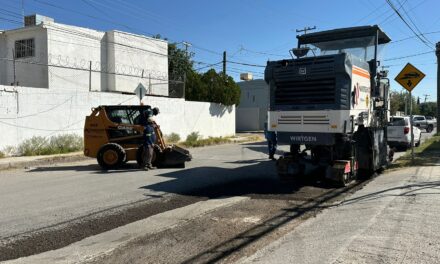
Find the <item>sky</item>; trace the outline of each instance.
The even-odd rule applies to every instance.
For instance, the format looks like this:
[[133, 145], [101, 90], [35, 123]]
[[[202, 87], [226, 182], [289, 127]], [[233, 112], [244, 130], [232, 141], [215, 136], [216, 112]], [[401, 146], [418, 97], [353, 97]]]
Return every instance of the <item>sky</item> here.
[[[227, 73], [238, 81], [240, 72], [252, 72], [255, 78], [263, 78], [264, 66], [268, 60], [290, 59], [289, 50], [297, 45], [296, 36], [296, 29], [316, 26], [317, 31], [364, 25], [379, 25], [394, 42], [385, 46], [382, 55], [381, 66], [388, 66], [392, 90], [402, 91], [402, 87], [394, 81], [395, 77], [406, 64], [410, 63], [427, 75], [413, 91], [413, 95], [420, 97], [423, 103], [427, 94], [427, 101], [436, 101], [436, 70], [435, 43], [440, 41], [440, 0], [390, 0], [399, 11], [403, 19], [396, 14], [385, 0], [356, 0], [352, 1], [340, 0], [224, 0], [220, 1], [200, 0], [187, 0], [183, 1], [169, 0], [0, 0], [0, 30], [20, 27], [21, 15], [23, 11], [26, 15], [36, 13], [54, 18], [55, 22], [105, 31], [115, 29], [149, 36], [159, 34], [172, 42], [180, 43], [184, 41], [191, 44], [189, 50], [194, 53], [195, 68], [201, 68], [201, 72], [209, 69], [204, 67], [220, 62], [224, 50], [227, 54]], [[213, 66], [216, 70], [221, 70], [221, 64]], [[242, 64], [249, 64], [257, 66], [247, 66]], [[422, 40], [416, 37], [415, 31]]]

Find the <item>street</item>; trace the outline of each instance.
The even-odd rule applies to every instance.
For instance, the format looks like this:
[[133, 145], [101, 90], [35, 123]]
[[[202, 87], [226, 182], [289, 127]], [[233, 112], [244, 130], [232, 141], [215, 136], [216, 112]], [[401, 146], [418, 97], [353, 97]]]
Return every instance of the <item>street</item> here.
[[[267, 159], [265, 142], [257, 143], [233, 144], [192, 149], [193, 161], [189, 162], [185, 169], [160, 169], [152, 171], [139, 170], [135, 163], [130, 163], [120, 170], [102, 172], [94, 159], [78, 162], [32, 168], [25, 170], [5, 171], [0, 173], [1, 182], [0, 191], [1, 204], [0, 229], [1, 246], [0, 251], [3, 260], [25, 256], [63, 247], [80, 240], [151, 216], [206, 200], [220, 197], [247, 196], [253, 199], [244, 203], [248, 207], [254, 207], [256, 212], [241, 216], [261, 219], [268, 218], [282, 208], [294, 205], [316, 211], [316, 204], [310, 205], [306, 202], [326, 203], [333, 199], [339, 199], [361, 187], [364, 183], [345, 189], [338, 189], [326, 183], [303, 183], [297, 186], [287, 186], [279, 182], [276, 176], [274, 162]], [[428, 138], [433, 134], [423, 133], [423, 140]], [[268, 200], [273, 205], [268, 211]], [[235, 210], [240, 211], [244, 205], [240, 205]], [[405, 152], [397, 152], [397, 157]], [[282, 150], [288, 150], [283, 145]], [[233, 231], [230, 236], [236, 235]]]
[[193, 149], [192, 153], [194, 158], [185, 169], [160, 169], [148, 172], [137, 169], [136, 164], [128, 164], [121, 170], [102, 172], [94, 160], [13, 171], [1, 172], [0, 196], [1, 200], [0, 232], [1, 236], [0, 252], [3, 260], [25, 256], [63, 247], [85, 238], [150, 216], [209, 199], [228, 196], [247, 196], [257, 203], [253, 205], [260, 218], [270, 218], [275, 213], [285, 207], [294, 205], [315, 210], [315, 204], [307, 204], [316, 201], [323, 203], [338, 197], [351, 187], [343, 190], [324, 184], [308, 184], [296, 186], [287, 186], [280, 183], [276, 177], [274, 163], [267, 158], [265, 142], [257, 143], [235, 144]]

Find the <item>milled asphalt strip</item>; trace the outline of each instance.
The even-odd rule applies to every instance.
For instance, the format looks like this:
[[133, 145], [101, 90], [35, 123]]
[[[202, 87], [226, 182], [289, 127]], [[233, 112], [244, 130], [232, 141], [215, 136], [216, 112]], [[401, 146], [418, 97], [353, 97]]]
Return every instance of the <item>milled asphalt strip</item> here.
[[31, 263], [35, 264], [58, 263], [79, 263], [93, 260], [99, 257], [111, 254], [116, 249], [124, 246], [138, 238], [151, 234], [157, 233], [183, 224], [189, 221], [222, 207], [230, 206], [249, 199], [248, 197], [232, 197], [228, 198], [213, 199], [200, 202], [155, 215], [139, 221], [87, 238], [63, 248], [43, 253], [36, 255], [3, 262], [5, 264], [12, 264]]

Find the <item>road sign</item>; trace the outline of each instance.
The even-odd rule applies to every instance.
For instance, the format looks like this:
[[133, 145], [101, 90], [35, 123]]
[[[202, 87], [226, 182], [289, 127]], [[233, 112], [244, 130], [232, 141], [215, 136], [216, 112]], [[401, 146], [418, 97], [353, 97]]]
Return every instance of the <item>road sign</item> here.
[[410, 92], [414, 89], [417, 85], [425, 76], [425, 74], [409, 63], [407, 63], [407, 64], [397, 76], [396, 75], [395, 81], [397, 82]]
[[139, 83], [139, 84], [135, 90], [134, 91], [135, 93], [139, 98], [141, 101], [142, 99], [145, 95], [147, 91], [147, 90], [142, 83]]

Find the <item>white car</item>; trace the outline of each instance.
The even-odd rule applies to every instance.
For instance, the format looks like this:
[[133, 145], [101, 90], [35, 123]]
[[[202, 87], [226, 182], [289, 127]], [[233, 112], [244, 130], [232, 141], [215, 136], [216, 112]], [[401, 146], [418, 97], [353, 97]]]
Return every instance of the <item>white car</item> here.
[[[403, 117], [396, 116], [392, 116], [389, 123], [387, 128], [388, 140], [388, 145], [391, 147], [400, 147], [407, 150], [411, 145], [411, 136], [410, 117], [407, 116]], [[417, 126], [413, 126], [414, 140], [414, 144], [416, 147], [420, 145], [422, 132]]]

